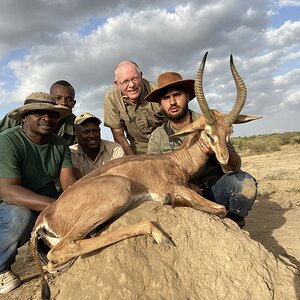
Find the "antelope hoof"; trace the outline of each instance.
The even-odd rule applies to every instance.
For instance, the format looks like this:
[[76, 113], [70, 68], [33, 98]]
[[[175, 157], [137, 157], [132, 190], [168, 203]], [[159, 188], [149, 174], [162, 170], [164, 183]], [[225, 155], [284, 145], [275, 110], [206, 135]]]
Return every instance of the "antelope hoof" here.
[[216, 214], [219, 218], [223, 218], [226, 217], [227, 213], [226, 208], [224, 207], [220, 209]]
[[173, 244], [170, 238], [169, 238], [159, 230], [157, 229], [152, 231], [152, 236], [157, 244], [161, 246], [168, 246], [173, 245]]
[[167, 246], [172, 246], [173, 244], [170, 238], [169, 238], [165, 236], [164, 236], [160, 244], [160, 245]]
[[43, 266], [44, 270], [51, 274], [53, 274], [59, 272], [65, 271], [69, 268], [71, 267], [75, 260], [76, 259], [73, 259], [65, 263], [61, 264], [62, 263], [52, 262], [50, 260], [46, 266]]

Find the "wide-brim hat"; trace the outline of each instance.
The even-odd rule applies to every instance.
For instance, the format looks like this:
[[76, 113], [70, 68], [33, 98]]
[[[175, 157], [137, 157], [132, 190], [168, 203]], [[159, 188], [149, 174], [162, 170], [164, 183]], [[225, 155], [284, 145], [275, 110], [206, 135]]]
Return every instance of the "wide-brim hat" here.
[[87, 112], [85, 113], [84, 113], [80, 115], [78, 115], [75, 119], [74, 123], [75, 125], [79, 125], [83, 123], [88, 120], [95, 120], [99, 125], [101, 124], [101, 120], [99, 118], [92, 114], [88, 112]]
[[28, 112], [34, 110], [39, 110], [54, 111], [59, 113], [59, 119], [61, 119], [67, 116], [71, 113], [71, 109], [68, 108], [62, 105], [56, 105], [55, 99], [49, 94], [44, 92], [37, 92], [29, 95], [26, 99], [23, 106], [20, 107], [11, 111], [8, 115], [9, 118], [19, 121], [21, 121], [23, 116]]
[[160, 94], [163, 89], [167, 89], [175, 87], [181, 87], [185, 89], [189, 94], [189, 100], [191, 100], [195, 97], [194, 86], [194, 80], [190, 79], [183, 80], [182, 76], [178, 73], [174, 72], [167, 72], [160, 74], [157, 81], [157, 89], [148, 94], [145, 98], [146, 101], [153, 102], [160, 102]]

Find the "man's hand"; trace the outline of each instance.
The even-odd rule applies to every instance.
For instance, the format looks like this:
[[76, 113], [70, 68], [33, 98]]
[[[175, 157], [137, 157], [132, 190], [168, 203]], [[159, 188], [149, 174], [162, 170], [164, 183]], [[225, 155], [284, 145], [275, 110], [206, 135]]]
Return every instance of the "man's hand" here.
[[214, 154], [214, 153], [210, 146], [207, 142], [202, 139], [200, 139], [200, 147], [203, 153], [207, 155], [208, 156], [209, 156], [213, 154]]

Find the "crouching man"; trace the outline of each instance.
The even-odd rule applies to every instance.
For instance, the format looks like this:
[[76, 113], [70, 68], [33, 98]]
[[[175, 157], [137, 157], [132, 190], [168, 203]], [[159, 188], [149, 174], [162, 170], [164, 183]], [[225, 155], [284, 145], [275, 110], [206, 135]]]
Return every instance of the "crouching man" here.
[[65, 190], [77, 180], [73, 172], [73, 168], [69, 146], [63, 137], [54, 134], [58, 121], [71, 113], [70, 109], [56, 103], [50, 94], [42, 92], [30, 94], [26, 99], [24, 105], [10, 112], [8, 116], [14, 120], [21, 121], [21, 125], [6, 130], [0, 134], [0, 294], [7, 293], [22, 284], [20, 278], [12, 272], [11, 265], [16, 261], [17, 249], [28, 241], [36, 219], [39, 213], [59, 197], [55, 183], [59, 179], [62, 189]]
[[[228, 212], [227, 216], [234, 221], [242, 228], [245, 224], [245, 219], [256, 198], [257, 190], [257, 185], [256, 181], [252, 176], [245, 172], [241, 171], [241, 159], [230, 142], [227, 143], [229, 154], [229, 159], [227, 165], [220, 165], [209, 145], [203, 139], [202, 151], [210, 157], [206, 164], [200, 169], [195, 177], [190, 179], [190, 183], [195, 185], [202, 190], [202, 194], [205, 198], [225, 206]], [[159, 103], [168, 122], [154, 130], [150, 137], [148, 145], [148, 154], [167, 152], [175, 150], [183, 143], [184, 137], [171, 137], [171, 135], [193, 122], [200, 116], [196, 113], [188, 108], [188, 102], [195, 97], [194, 88], [194, 80], [183, 80], [180, 74], [173, 72], [168, 72], [161, 74], [158, 78], [158, 89], [150, 93], [146, 96], [145, 100]]]

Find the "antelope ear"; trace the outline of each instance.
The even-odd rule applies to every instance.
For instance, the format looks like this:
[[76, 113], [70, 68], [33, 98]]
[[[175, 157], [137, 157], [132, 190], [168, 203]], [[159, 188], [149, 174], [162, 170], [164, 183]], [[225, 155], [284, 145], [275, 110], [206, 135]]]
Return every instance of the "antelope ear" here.
[[191, 123], [174, 134], [171, 136], [181, 136], [189, 134], [196, 131], [200, 131], [204, 129], [205, 124], [205, 120], [204, 117], [201, 116], [200, 118], [195, 121]]
[[260, 119], [263, 117], [261, 116], [256, 116], [242, 115], [238, 115], [234, 122], [232, 123], [235, 124], [239, 124], [249, 122], [255, 120]]

